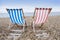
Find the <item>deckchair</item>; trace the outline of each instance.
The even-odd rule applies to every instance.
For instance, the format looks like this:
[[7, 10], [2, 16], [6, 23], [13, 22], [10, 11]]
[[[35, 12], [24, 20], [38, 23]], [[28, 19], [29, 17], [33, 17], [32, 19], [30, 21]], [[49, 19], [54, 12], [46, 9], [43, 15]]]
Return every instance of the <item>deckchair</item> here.
[[[20, 25], [21, 26], [22, 24], [23, 28], [24, 29], [19, 30], [21, 29], [17, 30], [12, 30], [10, 31], [17, 32], [24, 32], [25, 30], [26, 22], [24, 18], [25, 18], [24, 15], [22, 7], [21, 9], [6, 9], [10, 17], [11, 21], [13, 25]], [[14, 40], [15, 40], [15, 36], [18, 35], [20, 36], [22, 34], [15, 34], [17, 33], [13, 34], [15, 33], [11, 33], [9, 34], [14, 36]], [[11, 27], [10, 24], [9, 27]]]
[[[49, 13], [50, 13], [52, 8], [35, 8], [35, 11], [33, 17], [34, 21], [33, 19], [33, 31], [36, 32], [36, 30], [35, 26], [39, 24], [40, 26], [41, 27], [42, 27], [44, 23], [45, 23], [48, 17]], [[37, 29], [37, 31], [38, 31], [38, 30]]]

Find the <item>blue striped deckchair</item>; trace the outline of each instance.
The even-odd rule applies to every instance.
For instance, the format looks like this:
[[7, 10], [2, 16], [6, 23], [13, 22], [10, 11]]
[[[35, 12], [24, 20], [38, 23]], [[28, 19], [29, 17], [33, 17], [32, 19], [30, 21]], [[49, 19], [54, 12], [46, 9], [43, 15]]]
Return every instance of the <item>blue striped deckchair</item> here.
[[9, 14], [11, 20], [13, 24], [24, 25], [25, 24], [24, 15], [22, 7], [21, 9], [7, 9], [7, 11]]
[[[9, 14], [11, 21], [13, 24], [23, 25], [23, 30], [22, 28], [21, 33], [23, 31], [24, 33], [25, 29], [24, 31], [26, 22], [24, 19], [24, 15], [22, 7], [21, 9], [6, 9]], [[14, 31], [20, 31], [18, 30], [11, 30]], [[16, 34], [14, 35], [19, 35], [20, 34]], [[15, 33], [12, 34], [13, 36], [14, 34]]]

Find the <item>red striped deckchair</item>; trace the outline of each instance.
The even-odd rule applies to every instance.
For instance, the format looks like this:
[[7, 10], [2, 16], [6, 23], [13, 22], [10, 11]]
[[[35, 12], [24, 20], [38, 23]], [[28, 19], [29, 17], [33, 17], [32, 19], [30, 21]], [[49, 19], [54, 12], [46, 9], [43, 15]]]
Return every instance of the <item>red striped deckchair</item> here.
[[50, 13], [52, 8], [35, 8], [34, 16], [33, 25], [33, 30], [35, 33], [35, 25], [37, 24], [41, 24], [41, 26], [45, 23], [48, 17], [49, 13]]

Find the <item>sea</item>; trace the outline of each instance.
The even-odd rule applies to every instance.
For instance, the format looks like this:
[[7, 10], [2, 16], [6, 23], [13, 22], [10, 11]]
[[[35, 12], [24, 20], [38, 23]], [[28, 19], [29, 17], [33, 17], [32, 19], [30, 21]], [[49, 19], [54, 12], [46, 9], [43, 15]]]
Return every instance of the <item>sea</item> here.
[[[5, 18], [9, 17], [9, 14], [7, 13], [0, 13], [0, 18]], [[60, 14], [60, 12], [52, 12], [48, 15], [51, 16], [59, 16]], [[29, 12], [25, 13], [24, 12], [24, 16], [33, 16], [34, 13], [32, 12], [27, 13]]]

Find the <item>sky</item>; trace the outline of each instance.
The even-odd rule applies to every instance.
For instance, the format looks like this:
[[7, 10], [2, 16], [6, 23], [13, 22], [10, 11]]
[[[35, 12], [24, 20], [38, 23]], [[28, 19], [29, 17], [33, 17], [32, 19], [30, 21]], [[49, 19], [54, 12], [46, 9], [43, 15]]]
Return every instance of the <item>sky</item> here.
[[41, 8], [52, 8], [52, 12], [60, 12], [60, 0], [0, 0], [0, 13], [7, 13], [6, 8], [23, 8], [24, 12], [34, 12], [34, 10], [36, 7]]

